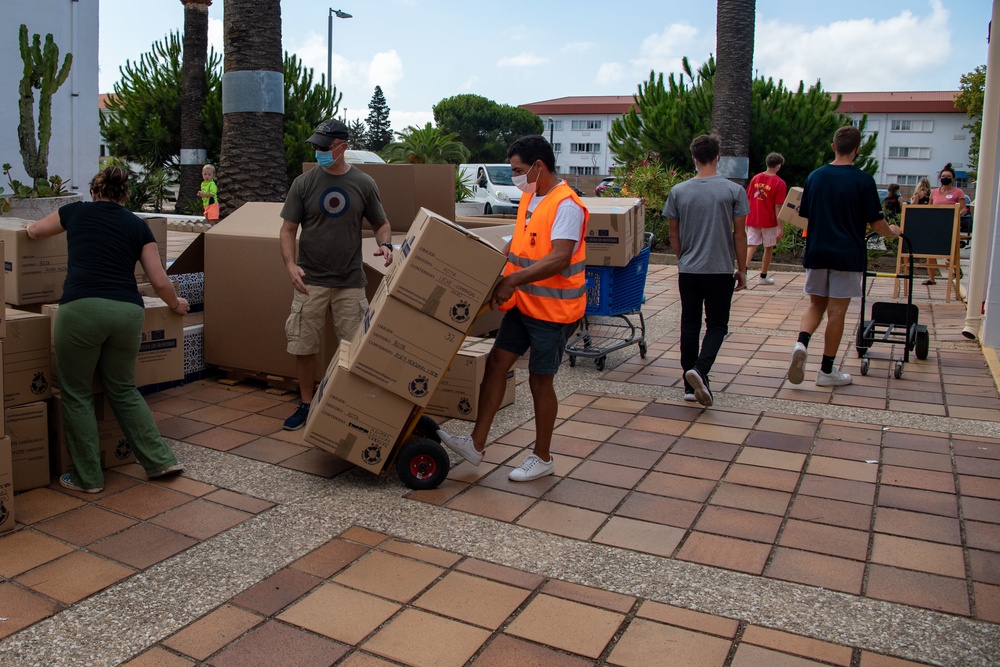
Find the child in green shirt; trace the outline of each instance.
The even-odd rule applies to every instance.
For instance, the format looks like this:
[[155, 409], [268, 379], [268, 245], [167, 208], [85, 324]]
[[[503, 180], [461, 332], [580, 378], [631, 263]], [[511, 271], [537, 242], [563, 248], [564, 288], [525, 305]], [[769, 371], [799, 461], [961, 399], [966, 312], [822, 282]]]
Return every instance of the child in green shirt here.
[[216, 172], [214, 166], [210, 164], [205, 164], [202, 170], [203, 181], [201, 184], [198, 196], [202, 198], [204, 213], [207, 220], [216, 222], [219, 218], [218, 190], [215, 181]]

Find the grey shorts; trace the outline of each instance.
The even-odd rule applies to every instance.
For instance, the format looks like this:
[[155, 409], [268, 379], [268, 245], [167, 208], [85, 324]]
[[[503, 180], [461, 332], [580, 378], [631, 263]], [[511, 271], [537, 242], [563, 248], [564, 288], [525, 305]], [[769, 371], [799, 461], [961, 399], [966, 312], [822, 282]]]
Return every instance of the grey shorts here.
[[862, 280], [863, 272], [841, 271], [829, 269], [807, 269], [804, 293], [811, 295], [833, 298], [853, 298], [862, 296]]

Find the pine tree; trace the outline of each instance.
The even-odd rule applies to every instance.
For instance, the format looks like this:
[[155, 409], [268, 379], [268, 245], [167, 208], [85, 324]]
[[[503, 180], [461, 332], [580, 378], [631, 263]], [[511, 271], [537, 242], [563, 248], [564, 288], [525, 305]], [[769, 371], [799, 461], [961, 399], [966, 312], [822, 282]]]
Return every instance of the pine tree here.
[[389, 108], [380, 86], [376, 86], [369, 106], [370, 112], [367, 118], [367, 149], [372, 151], [379, 152], [392, 141], [393, 137], [389, 119]]
[[368, 132], [366, 122], [359, 118], [347, 123], [350, 135], [349, 142], [349, 148], [356, 150], [366, 150], [368, 139]]

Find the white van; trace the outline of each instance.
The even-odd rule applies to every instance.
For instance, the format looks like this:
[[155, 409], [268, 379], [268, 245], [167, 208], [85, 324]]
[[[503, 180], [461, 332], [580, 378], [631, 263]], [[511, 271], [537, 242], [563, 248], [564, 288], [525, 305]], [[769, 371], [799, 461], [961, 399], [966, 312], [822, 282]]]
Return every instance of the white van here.
[[513, 185], [510, 165], [506, 163], [491, 164], [473, 163], [459, 165], [459, 172], [463, 181], [473, 194], [464, 200], [465, 203], [476, 203], [478, 212], [486, 214], [496, 213], [501, 214], [516, 214], [522, 192]]
[[354, 164], [385, 164], [385, 161], [377, 154], [373, 152], [364, 150], [356, 150], [348, 149], [345, 153], [345, 161]]

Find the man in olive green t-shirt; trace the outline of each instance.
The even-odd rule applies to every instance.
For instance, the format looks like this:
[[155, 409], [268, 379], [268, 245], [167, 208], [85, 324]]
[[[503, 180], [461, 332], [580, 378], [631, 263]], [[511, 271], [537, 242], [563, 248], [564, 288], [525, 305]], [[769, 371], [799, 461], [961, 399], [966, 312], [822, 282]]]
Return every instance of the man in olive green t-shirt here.
[[[300, 402], [294, 414], [283, 423], [286, 430], [297, 430], [305, 424], [313, 394], [316, 358], [323, 335], [326, 308], [331, 310], [335, 330], [339, 340], [348, 341], [352, 339], [368, 306], [361, 252], [362, 220], [368, 219], [379, 245], [375, 255], [384, 256], [386, 267], [392, 262], [391, 228], [383, 209], [376, 184], [370, 176], [352, 167], [344, 158], [348, 145], [349, 132], [346, 124], [330, 118], [318, 125], [308, 141], [315, 148], [318, 167], [304, 173], [293, 181], [281, 212], [283, 221], [280, 236], [282, 258], [288, 271], [294, 291], [291, 313], [285, 325], [288, 352], [296, 356], [296, 369], [300, 392]], [[297, 262], [295, 239], [300, 227]]]

